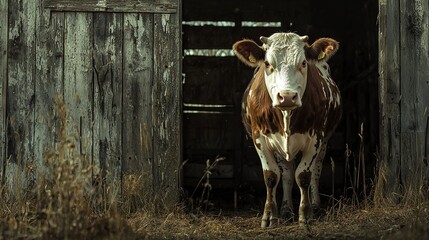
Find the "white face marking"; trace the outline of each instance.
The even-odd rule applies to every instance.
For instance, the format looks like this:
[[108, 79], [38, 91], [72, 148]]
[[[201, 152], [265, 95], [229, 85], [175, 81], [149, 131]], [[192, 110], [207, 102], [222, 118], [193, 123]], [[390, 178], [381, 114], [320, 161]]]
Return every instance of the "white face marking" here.
[[304, 49], [305, 43], [299, 35], [292, 33], [275, 33], [269, 39], [269, 44], [267, 45], [266, 58], [265, 82], [274, 106], [275, 107], [280, 106], [281, 108], [284, 103], [280, 102], [277, 96], [283, 92], [288, 92], [298, 95], [293, 107], [298, 107], [302, 105], [301, 99], [305, 90], [307, 82], [307, 67]]

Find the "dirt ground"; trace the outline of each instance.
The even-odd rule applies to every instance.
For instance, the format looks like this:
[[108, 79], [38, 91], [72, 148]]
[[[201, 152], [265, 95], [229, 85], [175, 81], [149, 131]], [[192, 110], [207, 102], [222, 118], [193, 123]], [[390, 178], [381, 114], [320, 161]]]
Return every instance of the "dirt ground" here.
[[299, 227], [297, 222], [288, 223], [280, 220], [275, 226], [264, 229], [260, 229], [260, 215], [251, 211], [243, 212], [192, 214], [174, 213], [158, 218], [141, 213], [135, 214], [128, 222], [135, 235], [129, 237], [135, 239], [429, 239], [429, 206], [416, 206], [414, 207], [367, 208], [367, 210], [359, 209], [352, 210], [350, 206], [328, 212], [325, 216], [313, 221], [308, 228]]

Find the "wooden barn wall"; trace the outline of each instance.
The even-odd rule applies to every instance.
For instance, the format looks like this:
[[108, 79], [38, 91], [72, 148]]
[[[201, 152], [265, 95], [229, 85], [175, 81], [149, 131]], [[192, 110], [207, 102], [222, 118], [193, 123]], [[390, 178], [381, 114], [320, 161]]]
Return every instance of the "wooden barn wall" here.
[[[1, 107], [1, 142], [2, 182], [13, 189], [18, 183], [31, 188], [38, 182], [38, 174], [44, 171], [44, 158], [63, 141], [74, 142], [74, 155], [94, 166], [93, 177], [101, 177], [108, 183], [127, 184], [128, 176], [137, 176], [146, 192], [162, 192], [172, 203], [178, 199], [179, 169], [181, 150], [181, 31], [180, 0], [104, 1], [104, 7], [97, 1], [33, 0], [0, 0], [0, 69], [2, 102]], [[67, 124], [65, 135], [60, 134], [57, 130], [64, 118]], [[61, 105], [67, 110], [67, 117], [60, 110]]]
[[[233, 43], [244, 38], [253, 39], [258, 42], [259, 36], [267, 36], [279, 31], [291, 31], [303, 35], [309, 35], [311, 43], [320, 37], [332, 37], [340, 42], [340, 49], [330, 61], [332, 75], [342, 91], [344, 107], [343, 119], [330, 143], [322, 179], [322, 191], [329, 194], [331, 187], [330, 158], [334, 159], [336, 168], [335, 183], [341, 193], [352, 184], [349, 180], [355, 176], [347, 176], [358, 165], [360, 148], [362, 149], [366, 164], [368, 182], [373, 175], [376, 162], [375, 155], [378, 143], [378, 87], [377, 64], [378, 58], [377, 49], [377, 2], [369, 0], [349, 2], [345, 1], [333, 1], [332, 5], [317, 1], [273, 1], [266, 3], [259, 1], [209, 1], [183, 0], [183, 21], [226, 21], [234, 23], [234, 26], [220, 27], [209, 23], [204, 27], [183, 24], [183, 49], [231, 49]], [[191, 187], [195, 187], [204, 170], [206, 160], [215, 158], [217, 154], [228, 157], [223, 163], [229, 167], [221, 166], [213, 171], [211, 182], [225, 178], [232, 178], [230, 182], [219, 184], [220, 188], [255, 186], [264, 188], [258, 156], [253, 148], [253, 142], [245, 135], [241, 120], [241, 97], [254, 71], [237, 60], [235, 56], [220, 57], [216, 56], [185, 56], [183, 63], [185, 81], [183, 86], [184, 116], [184, 152], [185, 160], [189, 160], [185, 165], [185, 178]], [[280, 22], [280, 27], [253, 27], [243, 26], [243, 21], [264, 22]], [[209, 109], [205, 108], [187, 108], [186, 103], [217, 105], [225, 105], [224, 108]], [[348, 173], [345, 158], [346, 144], [351, 153]], [[200, 113], [190, 113], [185, 110], [200, 110]], [[199, 167], [191, 167], [193, 162], [198, 162]], [[216, 115], [208, 112], [207, 110], [220, 112]], [[362, 126], [363, 144], [360, 136]]]
[[391, 201], [401, 201], [398, 197], [405, 193], [419, 192], [427, 180], [428, 174], [429, 121], [428, 114], [429, 98], [428, 94], [429, 90], [429, 56], [428, 28], [429, 22], [427, 14], [429, 10], [428, 2], [417, 0], [408, 1], [404, 0], [398, 1], [379, 0], [379, 35], [380, 55], [379, 59], [380, 79], [380, 132], [380, 168], [383, 175], [380, 182], [382, 196]]

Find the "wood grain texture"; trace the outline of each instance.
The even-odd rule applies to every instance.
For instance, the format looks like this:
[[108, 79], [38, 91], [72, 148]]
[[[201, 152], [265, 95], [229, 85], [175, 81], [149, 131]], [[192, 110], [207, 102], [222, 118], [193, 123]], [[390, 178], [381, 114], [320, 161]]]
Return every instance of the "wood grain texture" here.
[[93, 68], [92, 59], [93, 48], [92, 41], [93, 43], [92, 13], [76, 13], [65, 13], [64, 51], [64, 102], [69, 114], [68, 118], [67, 135], [74, 139], [76, 146], [74, 156], [79, 157], [87, 164], [91, 162], [92, 155], [93, 121]]
[[0, 168], [1, 182], [4, 183], [5, 182], [5, 178], [6, 153], [6, 136], [7, 136], [5, 132], [6, 128], [7, 110], [6, 111], [7, 85], [8, 74], [7, 72], [8, 60], [7, 55], [8, 57], [8, 0], [0, 0], [0, 77], [1, 81], [0, 86], [0, 97], [1, 101], [0, 106], [0, 159]]
[[[119, 11], [153, 11], [149, 13], [127, 13], [97, 12], [93, 12], [91, 7], [74, 11], [57, 12], [45, 7], [54, 1], [14, 1], [0, 0], [0, 22], [0, 66], [2, 81], [0, 93], [3, 102], [0, 119], [3, 123], [0, 137], [4, 142], [0, 148], [3, 157], [1, 176], [9, 188], [16, 190], [34, 188], [39, 173], [44, 172], [43, 160], [47, 153], [54, 150], [61, 140], [65, 140], [74, 144], [73, 155], [83, 168], [93, 164], [93, 174], [111, 187], [118, 187], [126, 174], [133, 174], [145, 180], [142, 189], [148, 190], [144, 197], [153, 197], [152, 192], [155, 188], [174, 195], [170, 200], [177, 200], [178, 187], [177, 168], [181, 158], [181, 118], [181, 81], [180, 14], [155, 15], [155, 12], [170, 12], [157, 9], [161, 5], [178, 11], [178, 1], [138, 1], [129, 1], [123, 6], [123, 1], [110, 1], [110, 6], [121, 5]], [[59, 136], [57, 130], [62, 117], [56, 108], [58, 98], [62, 98], [67, 112], [67, 136]], [[107, 1], [87, 1], [86, 3], [108, 4]], [[154, 141], [162, 147], [154, 148]], [[149, 7], [153, 10], [141, 10]]]
[[35, 168], [37, 174], [45, 175], [44, 160], [47, 155], [54, 152], [57, 146], [58, 138], [57, 130], [59, 119], [57, 108], [58, 104], [57, 100], [62, 99], [64, 90], [64, 81], [63, 76], [64, 68], [63, 64], [64, 60], [64, 13], [56, 13], [51, 15], [49, 11], [45, 10], [40, 1], [37, 9], [36, 24], [36, 55], [35, 88], [35, 103], [34, 152]]
[[383, 189], [379, 189], [385, 199], [395, 202], [399, 200], [395, 193], [399, 193], [400, 181], [398, 177], [400, 173], [401, 150], [400, 125], [400, 100], [401, 96], [400, 83], [400, 67], [401, 61], [400, 56], [399, 25], [399, 4], [395, 1], [379, 1], [379, 70], [380, 75], [379, 88], [380, 93], [379, 97], [380, 117], [380, 170], [385, 175], [384, 179], [379, 179]]
[[174, 204], [178, 199], [178, 192], [179, 188], [178, 183], [180, 166], [182, 153], [181, 152], [182, 145], [181, 140], [181, 101], [182, 97], [181, 76], [181, 40], [176, 36], [181, 36], [181, 22], [179, 14], [155, 14], [154, 19], [154, 63], [153, 104], [152, 110], [153, 114], [154, 146], [154, 169], [153, 167], [155, 192], [162, 189], [168, 204]]
[[6, 177], [11, 186], [15, 186], [14, 190], [33, 186], [36, 180], [33, 169], [34, 159], [34, 114], [35, 94], [34, 90], [35, 78], [35, 60], [36, 56], [35, 39], [35, 25], [37, 1], [9, 1], [8, 7], [10, 12], [8, 22], [9, 22], [8, 41], [8, 91], [7, 98], [8, 120], [7, 132], [8, 136], [7, 149], [7, 158], [11, 160], [6, 163]]
[[400, 104], [401, 114], [401, 179], [406, 189], [410, 186], [417, 192], [422, 183], [423, 178], [426, 170], [423, 166], [426, 124], [428, 116], [429, 98], [428, 94], [429, 90], [429, 70], [427, 66], [429, 65], [428, 18], [426, 15], [429, 9], [428, 2], [419, 0], [410, 1], [400, 0], [401, 12], [400, 18], [401, 20], [400, 38], [401, 46], [401, 100]]
[[45, 7], [50, 9], [53, 11], [64, 11], [71, 12], [69, 11], [86, 12], [122, 12], [147, 13], [176, 13], [178, 6], [177, 1], [171, 0], [129, 0], [125, 1], [121, 0], [88, 0], [84, 1], [62, 0], [45, 0]]
[[123, 52], [122, 48], [123, 42], [122, 36], [123, 22], [123, 14], [117, 13], [94, 13], [93, 21], [94, 29], [93, 35], [94, 35], [93, 65], [94, 73], [94, 98], [93, 153], [94, 177], [99, 177], [103, 180], [104, 186], [116, 187], [120, 180], [121, 175], [122, 139], [122, 100]]
[[123, 147], [122, 168], [123, 174], [136, 174], [143, 177], [144, 181], [144, 189], [152, 189], [153, 174], [152, 170], [153, 166], [153, 135], [154, 127], [152, 123], [152, 114], [151, 107], [153, 103], [151, 97], [153, 91], [157, 91], [152, 88], [154, 75], [153, 64], [153, 14], [136, 14], [130, 13], [124, 15], [123, 66], [124, 64], [123, 81], [123, 130], [122, 149]]

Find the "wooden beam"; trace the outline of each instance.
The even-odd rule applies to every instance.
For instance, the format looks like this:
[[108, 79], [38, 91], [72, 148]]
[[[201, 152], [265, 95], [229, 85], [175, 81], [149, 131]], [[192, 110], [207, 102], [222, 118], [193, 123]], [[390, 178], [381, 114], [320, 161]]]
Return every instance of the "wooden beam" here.
[[424, 175], [427, 168], [423, 166], [426, 124], [428, 119], [429, 97], [427, 93], [429, 92], [429, 70], [427, 66], [429, 65], [428, 38], [428, 19], [426, 14], [429, 10], [428, 1], [410, 0], [400, 0], [401, 12], [400, 18], [401, 26], [400, 32], [401, 52], [401, 82], [400, 86], [401, 90], [401, 102], [400, 100], [401, 118], [401, 179], [405, 189], [414, 193], [418, 192], [423, 183]]
[[113, 189], [120, 189], [121, 164], [122, 150], [121, 144], [122, 140], [122, 109], [123, 51], [123, 13], [94, 13], [93, 16], [94, 53], [93, 51], [94, 85], [94, 118], [93, 157], [94, 175], [103, 181], [103, 191], [107, 191], [108, 188]]
[[[124, 14], [123, 41], [123, 68], [122, 127], [122, 149], [123, 153], [122, 162], [122, 169], [124, 178], [122, 185], [127, 188], [129, 178], [135, 176], [142, 181], [141, 189], [148, 189], [147, 192], [152, 192], [153, 172], [152, 174], [153, 156], [153, 146], [152, 141], [153, 135], [152, 114], [151, 107], [152, 103], [153, 67], [153, 34], [153, 14], [144, 14], [128, 13]], [[128, 196], [129, 192], [124, 192], [124, 196]], [[142, 198], [152, 197], [144, 195]]]
[[[8, 117], [6, 134], [8, 134], [7, 138], [7, 159], [6, 170], [6, 183], [19, 194], [23, 188], [30, 187], [35, 184], [34, 147], [34, 119], [35, 93], [34, 88], [36, 63], [35, 28], [37, 1], [28, 1], [18, 0], [9, 2], [8, 44], [7, 75], [7, 105]], [[24, 169], [30, 169], [29, 173], [25, 173]]]
[[2, 159], [0, 162], [0, 167], [1, 183], [4, 183], [5, 179], [5, 168], [7, 156], [6, 155], [6, 135], [5, 131], [6, 127], [6, 115], [7, 117], [6, 108], [8, 74], [7, 69], [8, 43], [8, 0], [0, 0], [0, 77], [1, 81], [0, 86], [0, 97], [1, 101], [0, 106], [0, 158]]
[[76, 11], [83, 12], [81, 11], [94, 12], [125, 12], [132, 13], [130, 12], [139, 13], [176, 13], [178, 7], [177, 0], [130, 0], [126, 1], [118, 0], [90, 0], [84, 1], [62, 0], [45, 0], [45, 7], [50, 9], [53, 11]]
[[397, 1], [379, 0], [379, 72], [380, 76], [379, 87], [380, 129], [380, 156], [379, 176], [383, 176], [378, 178], [377, 188], [376, 192], [382, 194], [374, 196], [378, 202], [386, 200], [397, 203], [400, 189], [400, 180], [398, 176], [400, 175], [401, 150], [400, 137], [400, 102], [401, 98], [400, 79], [400, 67], [401, 61], [400, 57], [399, 8], [399, 4]]
[[177, 203], [179, 194], [179, 174], [182, 155], [181, 150], [182, 146], [181, 135], [181, 107], [182, 101], [181, 40], [181, 19], [180, 14], [155, 14], [154, 19], [154, 63], [153, 102], [153, 110], [154, 152], [154, 192], [162, 192], [166, 200], [166, 204], [171, 207]]

